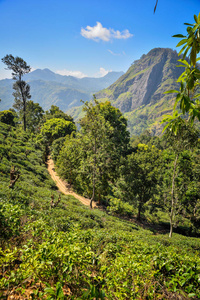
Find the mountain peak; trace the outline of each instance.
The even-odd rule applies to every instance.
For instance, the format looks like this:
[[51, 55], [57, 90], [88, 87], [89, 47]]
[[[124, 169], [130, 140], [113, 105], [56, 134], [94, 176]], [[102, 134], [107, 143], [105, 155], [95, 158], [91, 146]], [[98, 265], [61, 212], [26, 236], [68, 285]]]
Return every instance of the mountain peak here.
[[41, 71], [46, 73], [55, 74], [54, 72], [47, 68], [45, 68], [42, 70]]
[[[92, 78], [87, 77], [83, 78], [79, 78], [71, 76], [65, 76], [57, 74], [53, 72], [47, 68], [43, 69], [37, 69], [29, 73], [24, 75], [24, 79], [29, 83], [31, 90], [32, 100], [39, 103], [45, 110], [50, 108], [52, 104], [59, 106], [64, 112], [71, 107], [76, 106], [80, 106], [81, 104], [80, 100], [87, 101], [91, 99], [93, 94], [102, 89], [107, 87], [118, 79], [122, 75], [121, 72], [112, 72], [101, 78]], [[1, 109], [7, 109], [11, 107], [13, 103], [13, 99], [12, 94], [13, 93], [12, 86], [13, 82], [11, 78], [8, 80], [0, 80], [0, 98], [2, 99], [1, 104]]]
[[[168, 94], [169, 95], [162, 94], [166, 91], [172, 89], [177, 89], [177, 85], [176, 81], [183, 71], [183, 68], [177, 68], [177, 61], [179, 58], [177, 52], [169, 48], [154, 48], [133, 63], [126, 73], [120, 77], [117, 81], [108, 88], [96, 94], [97, 99], [107, 99], [128, 116], [130, 115], [132, 133], [137, 134], [142, 132], [142, 130], [146, 129], [152, 121], [147, 120], [150, 119], [149, 112], [153, 115], [159, 115], [160, 118], [162, 114], [169, 112], [169, 108], [172, 110], [171, 102], [174, 95]], [[142, 118], [140, 119], [138, 112], [142, 111]], [[138, 132], [138, 124], [140, 124], [140, 128]], [[157, 112], [155, 111], [155, 107], [157, 107]]]

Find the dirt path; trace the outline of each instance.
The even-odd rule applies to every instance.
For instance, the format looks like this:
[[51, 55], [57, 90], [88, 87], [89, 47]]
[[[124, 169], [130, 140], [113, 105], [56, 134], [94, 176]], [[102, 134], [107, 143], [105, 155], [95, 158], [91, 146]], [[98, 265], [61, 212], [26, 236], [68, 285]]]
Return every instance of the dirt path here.
[[[49, 158], [47, 162], [48, 167], [48, 171], [52, 178], [55, 182], [58, 188], [63, 194], [67, 195], [71, 195], [73, 196], [85, 205], [88, 206], [90, 206], [90, 199], [85, 198], [79, 195], [72, 191], [68, 185], [65, 181], [61, 180], [55, 171], [55, 168], [53, 160], [49, 157]], [[96, 206], [94, 201], [92, 206], [94, 207]]]

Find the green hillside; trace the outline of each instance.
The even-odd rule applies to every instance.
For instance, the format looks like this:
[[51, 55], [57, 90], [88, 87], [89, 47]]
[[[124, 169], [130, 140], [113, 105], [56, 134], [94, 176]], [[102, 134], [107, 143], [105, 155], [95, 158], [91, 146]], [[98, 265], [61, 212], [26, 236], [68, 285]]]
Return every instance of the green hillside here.
[[[103, 77], [98, 78], [86, 77], [82, 78], [78, 78], [71, 76], [65, 76], [57, 74], [47, 69], [42, 70], [38, 69], [24, 76], [25, 80], [29, 83], [30, 87], [31, 94], [31, 98], [34, 102], [38, 102], [45, 110], [49, 109], [52, 105], [56, 105], [60, 107], [64, 111], [68, 110], [72, 107], [81, 105], [80, 100], [87, 101], [91, 99], [93, 94], [103, 88], [107, 87], [118, 79], [124, 72], [110, 72]], [[0, 104], [1, 110], [5, 110], [10, 108], [13, 104], [14, 100], [12, 86], [14, 81], [10, 79], [0, 80], [0, 99], [2, 99]]]
[[[22, 64], [25, 73], [30, 71], [24, 60], [10, 55], [4, 58], [16, 73], [14, 89], [16, 93], [15, 109], [0, 111], [0, 294], [0, 298], [9, 300], [34, 299], [91, 299], [119, 300], [128, 299], [200, 299], [200, 183], [200, 170], [199, 166], [200, 150], [199, 131], [193, 123], [175, 114], [175, 123], [168, 123], [168, 127], [162, 137], [154, 136], [147, 130], [140, 135], [130, 137], [127, 125], [127, 121], [122, 112], [108, 101], [99, 101], [94, 97], [93, 101], [84, 103], [79, 131], [72, 117], [63, 112], [58, 106], [53, 105], [46, 113], [39, 104], [29, 100], [29, 85], [21, 80]], [[150, 94], [155, 95], [155, 88], [148, 83], [152, 73], [145, 69], [136, 72], [136, 77], [132, 74], [128, 75], [129, 81], [141, 76], [147, 84], [139, 105], [131, 100], [136, 111], [143, 105], [146, 110], [148, 105], [156, 110], [159, 102], [151, 102]], [[87, 208], [71, 195], [87, 197]], [[118, 102], [121, 95], [114, 89]], [[148, 114], [154, 114], [152, 109]], [[157, 81], [161, 80], [157, 74]]]
[[[128, 205], [120, 208], [126, 214], [116, 210], [116, 206], [109, 210], [104, 207], [92, 210], [84, 206], [77, 200], [70, 196], [61, 195], [61, 201], [56, 207], [51, 208], [51, 196], [58, 200], [59, 194], [55, 184], [49, 176], [45, 163], [45, 146], [35, 134], [25, 133], [20, 129], [0, 122], [0, 224], [1, 228], [0, 247], [0, 299], [130, 299], [196, 299], [200, 298], [199, 282], [200, 278], [200, 240], [175, 233], [171, 239], [168, 238], [168, 225], [164, 227], [152, 222], [153, 219], [148, 217], [148, 211], [143, 223], [137, 222], [134, 216], [136, 212], [135, 208]], [[9, 188], [10, 178], [10, 171], [13, 166], [20, 175], [13, 188]]]
[[[0, 299], [11, 300], [127, 300], [131, 299], [142, 300], [179, 300], [200, 299], [200, 131], [194, 123], [200, 121], [199, 90], [200, 71], [197, 63], [200, 50], [200, 12], [198, 16], [194, 15], [195, 24], [188, 24], [187, 37], [178, 34], [184, 58], [188, 52], [188, 60], [181, 60], [185, 67], [180, 82], [180, 92], [172, 90], [167, 95], [162, 92], [176, 87], [177, 83], [176, 79], [183, 70], [176, 68], [177, 53], [169, 49], [155, 48], [134, 63], [126, 73], [107, 89], [103, 90], [93, 97], [93, 101], [85, 102], [81, 110], [73, 112], [81, 118], [77, 129], [73, 118], [54, 104], [46, 111], [38, 104], [30, 100], [30, 85], [22, 79], [25, 74], [29, 74], [31, 69], [22, 58], [6, 55], [2, 60], [12, 72], [14, 83], [13, 87], [15, 99], [14, 109], [0, 111]], [[159, 122], [163, 115], [171, 112], [173, 103], [172, 93], [177, 94], [176, 101], [181, 112], [175, 111], [163, 120], [166, 124], [164, 134], [158, 135], [162, 127]], [[66, 80], [45, 68], [46, 84], [50, 78], [54, 78], [57, 86], [61, 85], [60, 80]], [[40, 69], [34, 76], [44, 74]], [[49, 85], [49, 93], [54, 94]], [[70, 82], [76, 80], [70, 77]]]
[[172, 95], [164, 95], [164, 92], [172, 89], [176, 89], [177, 87], [176, 81], [183, 71], [183, 68], [178, 68], [177, 66], [179, 58], [177, 52], [167, 48], [156, 48], [151, 50], [148, 54], [142, 56], [139, 60], [135, 61], [125, 74], [119, 78], [116, 82], [109, 87], [96, 94], [97, 99], [101, 101], [108, 99], [114, 106], [119, 108], [126, 116], [129, 122], [129, 129], [132, 134], [139, 134], [146, 129], [150, 130], [154, 134], [160, 134], [162, 129], [159, 123], [162, 118], [162, 115], [172, 112], [173, 106], [173, 102]]
[[[175, 89], [179, 87], [176, 81], [185, 68], [177, 67], [179, 57], [176, 51], [168, 48], [156, 48], [151, 50], [148, 54], [144, 55], [138, 60], [134, 61], [134, 62], [124, 75], [123, 75], [114, 83], [109, 87], [95, 94], [97, 99], [102, 102], [109, 101], [113, 105], [121, 110], [128, 120], [128, 126], [131, 134], [138, 135], [147, 129], [154, 135], [158, 135], [162, 132], [162, 127], [160, 123], [162, 116], [172, 112], [174, 102], [173, 95], [163, 93], [171, 89]], [[80, 108], [73, 108], [68, 111], [76, 120], [80, 120]]]

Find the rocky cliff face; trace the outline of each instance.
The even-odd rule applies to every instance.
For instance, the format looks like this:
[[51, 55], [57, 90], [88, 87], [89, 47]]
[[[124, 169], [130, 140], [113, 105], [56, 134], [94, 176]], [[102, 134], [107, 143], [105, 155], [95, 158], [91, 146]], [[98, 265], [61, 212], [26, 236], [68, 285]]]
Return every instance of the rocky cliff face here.
[[139, 134], [145, 129], [150, 129], [155, 134], [159, 134], [161, 130], [161, 126], [157, 125], [162, 115], [172, 110], [174, 94], [163, 94], [165, 91], [178, 88], [176, 81], [183, 71], [183, 68], [177, 67], [177, 61], [179, 58], [177, 52], [167, 48], [155, 48], [146, 55], [144, 55], [138, 60], [133, 63], [126, 73], [107, 89], [105, 89], [96, 94], [97, 99], [103, 101], [107, 99], [115, 106], [119, 108], [128, 117], [130, 131], [135, 134]]

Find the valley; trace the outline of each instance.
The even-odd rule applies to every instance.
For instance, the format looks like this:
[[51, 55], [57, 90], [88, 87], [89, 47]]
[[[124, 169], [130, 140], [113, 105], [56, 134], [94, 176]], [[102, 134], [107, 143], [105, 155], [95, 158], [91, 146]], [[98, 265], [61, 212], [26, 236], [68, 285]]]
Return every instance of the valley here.
[[1, 45], [0, 76], [0, 300], [200, 300], [200, 74], [200, 24], [199, 1], [125, 1], [56, 1], [16, 1], [0, 0]]
[[[0, 112], [0, 245], [0, 299], [50, 299], [109, 299], [200, 299], [199, 283], [200, 279], [200, 207], [199, 130], [190, 120], [182, 117], [187, 111], [191, 118], [200, 119], [196, 104], [184, 92], [175, 98], [181, 101], [180, 109], [184, 114], [171, 110], [175, 99], [172, 94], [163, 94], [162, 88], [177, 89], [176, 75], [172, 70], [177, 58], [177, 53], [169, 49], [159, 49], [151, 51], [133, 64], [128, 71], [109, 87], [97, 93], [93, 100], [84, 102], [83, 106], [74, 110], [80, 119], [78, 129], [72, 116], [53, 103], [45, 112], [39, 103], [31, 101], [29, 81], [22, 80], [22, 76], [28, 79], [30, 68], [23, 59], [8, 54], [3, 60], [14, 72], [15, 109], [4, 110]], [[163, 126], [158, 118], [162, 119], [167, 112], [171, 114], [162, 121], [166, 124], [164, 134], [158, 135]], [[136, 121], [130, 128], [131, 119], [127, 120], [125, 116], [130, 113], [133, 117], [138, 110]], [[194, 68], [195, 72], [193, 77], [194, 82], [199, 75], [198, 68]], [[47, 70], [44, 72], [54, 77], [55, 83], [59, 78]], [[192, 90], [193, 86], [190, 79], [188, 91]]]
[[[183, 71], [183, 67], [177, 67], [179, 58], [177, 52], [166, 48], [156, 48], [151, 50], [148, 54], [142, 56], [139, 60], [135, 61], [125, 74], [121, 76], [118, 80], [109, 87], [95, 94], [97, 99], [103, 102], [108, 100], [114, 106], [120, 109], [124, 115], [128, 120], [128, 127], [132, 135], [140, 135], [145, 130], [149, 130], [154, 135], [160, 135], [163, 127], [160, 123], [164, 115], [172, 112], [175, 99], [173, 95], [163, 93], [168, 90], [177, 89], [178, 85], [176, 81]], [[74, 118], [76, 120], [80, 119], [81, 108], [72, 108], [68, 111]]]
[[[91, 78], [87, 77], [83, 78], [78, 78], [71, 76], [65, 76], [57, 74], [48, 69], [37, 69], [28, 74], [25, 74], [24, 79], [30, 84], [31, 88], [31, 95], [33, 101], [39, 103], [43, 108], [45, 110], [49, 109], [51, 105], [55, 105], [59, 106], [61, 110], [66, 111], [75, 106], [80, 106], [81, 104], [80, 100], [89, 101], [92, 97], [92, 95], [103, 88], [108, 86], [114, 82], [124, 73], [122, 72], [110, 72], [103, 77], [99, 78]], [[0, 98], [2, 101], [0, 104], [1, 110], [5, 110], [10, 108], [13, 104], [14, 99], [12, 95], [13, 91], [12, 92], [13, 79], [5, 79], [0, 81]]]
[[[155, 48], [133, 63], [126, 73], [118, 72], [110, 72], [105, 77], [99, 78], [84, 78], [80, 79], [70, 76], [62, 76], [47, 69], [41, 70], [36, 70], [24, 76], [31, 88], [32, 99], [40, 104], [44, 110], [49, 109], [51, 105], [57, 105], [62, 110], [73, 116], [74, 120], [78, 122], [82, 116], [82, 104], [80, 100], [86, 101], [90, 101], [94, 93], [99, 102], [110, 101], [113, 105], [121, 110], [124, 115], [128, 120], [128, 127], [131, 135], [140, 135], [144, 130], [148, 130], [154, 135], [160, 135], [163, 127], [160, 123], [164, 115], [173, 112], [174, 96], [169, 94], [164, 94], [165, 91], [178, 88], [176, 81], [185, 68], [177, 67], [179, 58], [177, 52], [167, 48]], [[0, 104], [2, 110], [11, 107], [13, 102], [12, 91], [12, 80], [0, 80], [0, 98], [2, 101]]]

